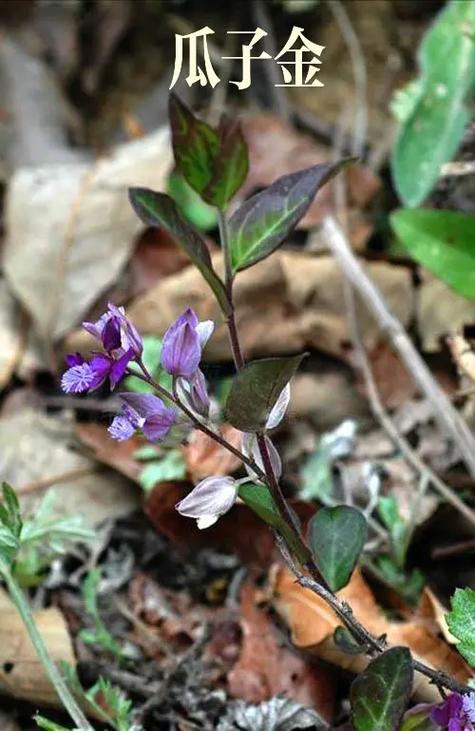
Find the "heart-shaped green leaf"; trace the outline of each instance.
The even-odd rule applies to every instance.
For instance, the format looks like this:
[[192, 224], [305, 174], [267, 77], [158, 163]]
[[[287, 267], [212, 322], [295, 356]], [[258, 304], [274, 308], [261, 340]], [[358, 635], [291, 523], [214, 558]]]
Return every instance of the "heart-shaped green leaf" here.
[[367, 533], [367, 525], [363, 514], [357, 509], [343, 505], [334, 507], [321, 508], [312, 519], [309, 526], [309, 536], [310, 546], [316, 563], [321, 573], [332, 590], [337, 591], [344, 587], [348, 582], [366, 541]]
[[217, 131], [195, 116], [187, 106], [172, 94], [169, 101], [169, 114], [174, 154], [177, 167], [188, 183], [207, 203], [223, 209], [245, 180], [248, 170], [248, 157], [246, 144], [238, 123], [224, 119]]
[[400, 209], [392, 214], [390, 219], [392, 227], [411, 255], [419, 262], [448, 284], [455, 291], [469, 298], [475, 299], [475, 216], [447, 210], [418, 209], [414, 210]]
[[294, 357], [268, 358], [248, 363], [238, 372], [232, 383], [226, 404], [226, 416], [232, 425], [244, 432], [259, 432], [264, 430], [269, 415], [284, 387], [291, 379], [304, 356], [300, 355]]
[[143, 188], [130, 188], [129, 193], [130, 201], [139, 218], [147, 225], [163, 227], [174, 237], [200, 271], [212, 289], [222, 309], [226, 314], [229, 310], [229, 303], [224, 284], [213, 269], [211, 259], [208, 248], [199, 234], [182, 216], [174, 201], [168, 195]]
[[317, 191], [352, 160], [344, 160], [336, 163], [321, 164], [281, 177], [269, 187], [253, 196], [238, 209], [229, 220], [228, 227], [229, 242], [231, 250], [233, 269], [237, 271], [247, 268], [269, 255], [279, 247], [308, 209]]
[[356, 731], [398, 731], [409, 700], [412, 687], [413, 671], [411, 655], [408, 649], [404, 647], [395, 647], [388, 650], [370, 662], [365, 671], [358, 676], [351, 686], [350, 697], [352, 712], [352, 721]]
[[475, 667], [475, 591], [468, 587], [464, 589], [457, 588], [451, 600], [452, 611], [446, 615], [447, 622], [451, 633], [459, 640], [457, 647], [459, 651], [466, 659], [472, 667]]

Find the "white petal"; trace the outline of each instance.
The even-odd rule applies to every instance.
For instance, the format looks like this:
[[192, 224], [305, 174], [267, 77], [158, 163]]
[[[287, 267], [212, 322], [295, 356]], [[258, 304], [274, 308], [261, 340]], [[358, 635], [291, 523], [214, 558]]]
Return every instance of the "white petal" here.
[[[253, 460], [262, 471], [265, 471], [256, 436], [253, 434], [244, 434], [242, 441], [242, 449], [246, 456], [251, 457]], [[282, 464], [280, 456], [276, 448], [270, 439], [266, 435], [265, 439], [267, 446], [271, 463], [275, 477], [279, 480], [282, 473]], [[251, 479], [260, 482], [262, 481], [255, 472], [245, 464], [246, 471]]]
[[186, 517], [199, 518], [212, 514], [218, 516], [230, 510], [234, 503], [237, 497], [237, 488], [236, 481], [232, 478], [227, 476], [207, 477], [196, 485], [194, 489], [182, 500], [176, 506], [177, 511]]
[[335, 460], [349, 455], [353, 450], [355, 446], [355, 438], [357, 427], [355, 420], [348, 419], [343, 422], [333, 431], [324, 435], [321, 441], [322, 445], [326, 448], [330, 459]]
[[198, 335], [201, 348], [204, 348], [206, 344], [210, 338], [214, 330], [215, 325], [213, 321], [208, 320], [199, 322], [195, 329], [195, 330]]
[[218, 515], [208, 515], [206, 516], [202, 516], [197, 519], [197, 525], [198, 529], [202, 530], [207, 528], [211, 526], [216, 523], [219, 517]]
[[276, 402], [270, 413], [266, 423], [266, 429], [274, 429], [283, 419], [288, 407], [290, 399], [290, 383], [287, 383]]

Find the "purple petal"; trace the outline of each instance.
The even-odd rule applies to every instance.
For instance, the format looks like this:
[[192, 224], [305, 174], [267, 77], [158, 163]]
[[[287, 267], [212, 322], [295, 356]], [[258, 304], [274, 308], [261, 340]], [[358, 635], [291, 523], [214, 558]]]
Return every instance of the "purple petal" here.
[[124, 375], [128, 365], [134, 357], [134, 353], [132, 349], [128, 349], [119, 359], [113, 361], [110, 371], [109, 378], [110, 378], [111, 390], [114, 389], [117, 384], [122, 378]]
[[91, 386], [91, 390], [98, 388], [105, 380], [110, 373], [112, 362], [108, 356], [104, 354], [96, 354], [89, 363], [94, 376], [93, 384]]
[[74, 353], [71, 353], [66, 355], [65, 360], [68, 366], [72, 367], [76, 365], [82, 365], [85, 361], [85, 360], [82, 355], [78, 352]]
[[130, 409], [141, 418], [141, 423], [136, 422], [136, 426], [140, 426], [146, 438], [150, 441], [158, 441], [166, 436], [177, 419], [177, 412], [171, 408], [167, 408], [161, 399], [152, 394], [144, 394], [124, 393], [119, 395], [125, 403], [126, 407]]
[[110, 317], [110, 313], [104, 313], [95, 323], [87, 322], [82, 322], [82, 327], [90, 334], [98, 340], [101, 340], [103, 330]]
[[102, 330], [101, 338], [104, 349], [109, 352], [117, 349], [121, 347], [121, 335], [120, 320], [116, 317], [110, 317]]
[[174, 506], [182, 516], [200, 519], [207, 516], [219, 516], [227, 512], [235, 503], [237, 496], [237, 490], [236, 481], [230, 477], [208, 477], [198, 483], [192, 491], [182, 500]]
[[468, 731], [465, 726], [465, 724], [462, 725], [462, 721], [458, 718], [452, 718], [449, 722], [448, 727], [448, 731]]
[[123, 307], [119, 308], [109, 302], [108, 307], [110, 314], [119, 321], [121, 325], [121, 347], [125, 350], [132, 349], [136, 356], [140, 356], [143, 351], [143, 342], [139, 333], [131, 321], [127, 318]]
[[61, 381], [61, 388], [67, 393], [79, 393], [91, 390], [94, 386], [95, 378], [95, 374], [89, 363], [83, 363], [79, 365], [75, 365], [67, 370], [63, 375]]
[[167, 331], [164, 336], [161, 356], [161, 363], [164, 369], [169, 373], [176, 376], [191, 377], [198, 367], [201, 357], [201, 351], [198, 334], [194, 328], [187, 321], [177, 328], [173, 325]]
[[199, 416], [207, 417], [209, 413], [210, 403], [210, 399], [207, 390], [206, 380], [202, 371], [198, 368], [190, 380], [180, 377], [177, 380], [177, 390], [179, 398], [193, 411]]
[[128, 439], [134, 435], [135, 429], [128, 419], [125, 415], [122, 414], [115, 417], [112, 422], [108, 429], [109, 434], [117, 441], [124, 441]]
[[144, 436], [150, 441], [154, 442], [162, 439], [167, 435], [177, 418], [178, 414], [174, 409], [167, 409], [166, 406], [162, 412], [146, 419], [142, 429]]
[[283, 419], [288, 407], [290, 399], [290, 383], [287, 383], [273, 407], [268, 417], [266, 425], [266, 429], [274, 429]]
[[119, 393], [120, 398], [138, 414], [144, 418], [150, 418], [160, 413], [166, 408], [164, 402], [158, 397], [153, 394], [138, 394], [127, 392]]
[[463, 701], [462, 696], [457, 693], [452, 693], [437, 707], [431, 712], [431, 719], [435, 722], [442, 726], [447, 726], [451, 720], [458, 720], [462, 709]]
[[463, 696], [463, 710], [466, 715], [471, 722], [475, 724], [475, 692]]

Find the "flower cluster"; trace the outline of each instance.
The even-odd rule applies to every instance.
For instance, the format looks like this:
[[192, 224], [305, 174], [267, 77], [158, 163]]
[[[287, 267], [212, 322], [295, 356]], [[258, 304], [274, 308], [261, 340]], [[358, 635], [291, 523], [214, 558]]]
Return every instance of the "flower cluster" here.
[[[79, 353], [69, 354], [65, 359], [70, 368], [62, 375], [61, 386], [66, 393], [90, 392], [98, 388], [108, 379], [112, 391], [126, 373], [132, 373], [129, 367], [134, 361], [147, 379], [147, 375], [141, 358], [143, 350], [142, 339], [134, 326], [126, 316], [123, 308], [109, 303], [107, 312], [94, 323], [84, 322], [82, 327], [102, 345], [103, 351], [92, 353], [92, 358], [88, 361]], [[174, 379], [177, 394], [192, 412], [205, 417], [209, 409], [209, 399], [204, 376], [199, 367], [203, 347], [213, 332], [214, 326], [211, 321], [200, 322], [193, 310], [187, 309], [169, 328], [164, 336], [161, 357], [161, 365]], [[115, 417], [109, 429], [110, 436], [119, 441], [127, 440], [139, 429], [149, 441], [155, 442], [164, 438], [178, 418], [177, 410], [168, 407], [156, 394], [121, 393], [122, 408], [120, 414]]]
[[440, 704], [433, 708], [430, 715], [431, 720], [448, 731], [475, 731], [475, 692], [468, 695], [462, 695], [458, 693], [452, 693]]
[[[78, 353], [68, 355], [66, 359], [70, 367], [63, 375], [61, 383], [63, 390], [68, 393], [90, 392], [97, 389], [108, 379], [113, 390], [123, 376], [133, 372], [129, 367], [133, 362], [138, 366], [144, 379], [154, 385], [142, 361], [143, 344], [140, 335], [125, 314], [124, 310], [109, 303], [107, 311], [96, 323], [84, 322], [83, 326], [102, 346], [102, 351], [94, 353], [88, 362]], [[189, 308], [167, 329], [163, 339], [161, 355], [161, 367], [173, 377], [173, 394], [168, 394], [171, 401], [181, 405], [185, 412], [199, 419], [208, 417], [210, 401], [200, 363], [203, 349], [213, 332], [214, 324], [210, 321], [200, 322], [195, 312]], [[121, 411], [113, 420], [109, 428], [110, 436], [119, 441], [127, 440], [139, 431], [150, 441], [155, 442], [165, 438], [179, 417], [176, 409], [168, 406], [155, 394], [120, 393]], [[250, 480], [260, 481], [259, 474], [246, 465], [247, 477], [237, 480], [230, 476], [209, 477], [201, 481], [176, 507], [182, 515], [196, 519], [199, 528], [209, 527], [233, 506], [238, 496], [239, 485]], [[268, 417], [265, 432], [275, 428], [284, 417], [290, 398], [290, 387], [287, 383]], [[261, 471], [265, 471], [256, 435], [242, 433], [242, 451]], [[282, 470], [280, 456], [266, 432], [264, 438], [275, 477], [279, 480]]]

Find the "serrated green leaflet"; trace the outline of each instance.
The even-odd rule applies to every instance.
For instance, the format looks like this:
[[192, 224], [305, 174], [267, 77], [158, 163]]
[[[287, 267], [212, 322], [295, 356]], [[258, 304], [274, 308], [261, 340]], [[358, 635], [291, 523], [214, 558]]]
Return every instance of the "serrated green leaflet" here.
[[168, 195], [143, 188], [130, 188], [129, 193], [130, 201], [136, 213], [143, 222], [150, 226], [160, 226], [166, 229], [177, 241], [199, 270], [213, 291], [224, 313], [229, 312], [229, 303], [223, 283], [214, 270], [208, 248], [198, 232], [183, 218], [175, 203]]
[[294, 357], [282, 358], [268, 358], [248, 363], [238, 372], [233, 381], [226, 403], [226, 416], [232, 425], [244, 432], [258, 432], [264, 429], [269, 415], [283, 389], [293, 376], [304, 356], [300, 355]]
[[306, 212], [318, 190], [352, 160], [344, 160], [339, 162], [318, 165], [281, 177], [270, 186], [250, 198], [233, 214], [228, 223], [228, 234], [234, 271], [242, 270], [256, 263], [269, 255], [280, 246]]
[[475, 591], [470, 588], [461, 589], [457, 588], [451, 600], [452, 611], [446, 615], [447, 623], [451, 632], [459, 641], [457, 648], [460, 652], [471, 665], [475, 668]]
[[408, 649], [403, 647], [396, 647], [388, 650], [370, 662], [365, 671], [358, 676], [351, 686], [350, 697], [352, 712], [352, 721], [356, 731], [397, 731], [400, 727], [404, 712], [407, 706], [412, 688], [413, 672], [411, 655]]
[[367, 535], [367, 526], [365, 518], [359, 510], [344, 505], [336, 507], [321, 508], [310, 522], [309, 531], [309, 540], [314, 559], [321, 573], [332, 590], [337, 591], [344, 587], [348, 582], [365, 543]]
[[399, 194], [405, 205], [411, 207], [419, 205], [430, 192], [438, 178], [442, 164], [452, 158], [461, 140], [465, 127], [471, 118], [464, 102], [475, 84], [475, 3], [471, 0], [452, 0], [441, 12], [426, 35], [420, 49], [421, 78], [417, 87], [412, 86], [413, 94], [407, 116], [402, 126], [393, 152], [391, 164], [394, 181]]
[[407, 210], [401, 209], [392, 214], [390, 220], [394, 231], [413, 257], [448, 284], [452, 289], [466, 297], [475, 299], [475, 216], [447, 210], [431, 210], [427, 209]]

